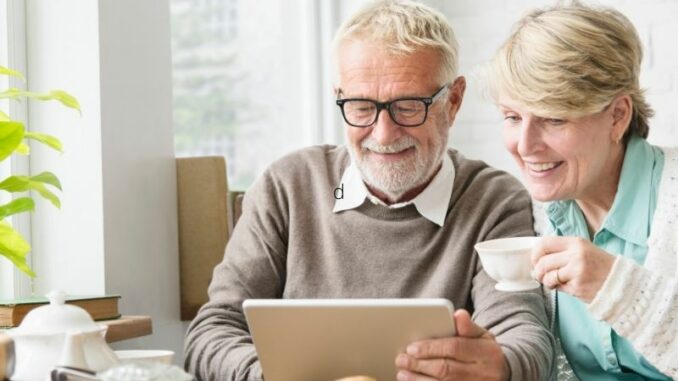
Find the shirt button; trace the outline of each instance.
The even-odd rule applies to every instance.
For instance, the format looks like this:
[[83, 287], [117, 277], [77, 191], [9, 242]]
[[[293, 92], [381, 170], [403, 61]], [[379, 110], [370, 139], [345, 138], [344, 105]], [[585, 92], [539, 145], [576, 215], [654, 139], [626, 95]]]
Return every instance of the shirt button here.
[[607, 361], [608, 359], [608, 363], [612, 366], [616, 366], [615, 367], [618, 365], [617, 360], [615, 356], [608, 356]]

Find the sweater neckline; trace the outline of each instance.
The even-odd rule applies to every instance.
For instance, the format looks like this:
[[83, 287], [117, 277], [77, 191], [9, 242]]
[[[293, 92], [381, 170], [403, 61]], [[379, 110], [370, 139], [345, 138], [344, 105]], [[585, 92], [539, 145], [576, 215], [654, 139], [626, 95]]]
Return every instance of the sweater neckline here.
[[401, 221], [406, 220], [411, 220], [424, 217], [420, 215], [413, 203], [399, 208], [390, 208], [387, 206], [376, 204], [366, 198], [365, 200], [356, 210], [372, 218], [388, 221], [395, 220]]

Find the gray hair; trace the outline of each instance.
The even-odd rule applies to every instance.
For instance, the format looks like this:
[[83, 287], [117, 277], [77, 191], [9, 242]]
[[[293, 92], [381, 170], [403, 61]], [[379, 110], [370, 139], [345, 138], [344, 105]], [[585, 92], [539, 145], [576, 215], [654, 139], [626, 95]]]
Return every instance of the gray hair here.
[[359, 40], [379, 43], [389, 54], [400, 55], [406, 55], [414, 53], [417, 49], [430, 48], [438, 52], [441, 59], [441, 67], [438, 75], [441, 82], [453, 82], [456, 77], [458, 66], [458, 45], [453, 30], [444, 15], [428, 6], [410, 0], [378, 0], [368, 4], [342, 24], [335, 35], [333, 43], [335, 67], [336, 69], [339, 50], [342, 43], [348, 40]]

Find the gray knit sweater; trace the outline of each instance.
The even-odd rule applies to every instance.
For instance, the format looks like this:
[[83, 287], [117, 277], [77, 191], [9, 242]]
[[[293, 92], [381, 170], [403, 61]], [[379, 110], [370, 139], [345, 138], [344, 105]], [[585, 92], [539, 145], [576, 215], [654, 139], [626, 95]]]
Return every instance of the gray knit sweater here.
[[316, 146], [293, 153], [274, 163], [246, 194], [242, 214], [227, 247], [224, 259], [215, 269], [209, 291], [210, 300], [200, 311], [188, 330], [186, 341], [186, 367], [199, 381], [259, 380], [263, 377], [241, 307], [242, 300], [249, 298], [404, 298], [441, 297], [451, 300], [455, 307], [469, 310], [476, 323], [492, 331], [501, 345], [510, 365], [513, 380], [541, 380], [549, 374], [553, 355], [553, 339], [549, 331], [542, 296], [539, 291], [529, 292], [501, 293], [494, 289], [495, 282], [485, 274], [473, 246], [476, 242], [499, 237], [533, 235], [530, 198], [516, 179], [479, 161], [467, 160], [455, 151], [449, 150], [456, 172], [453, 189], [444, 226], [440, 227], [421, 216], [413, 205], [392, 209], [366, 201], [358, 208], [337, 213], [332, 212], [335, 200], [333, 194], [350, 160], [346, 147]]

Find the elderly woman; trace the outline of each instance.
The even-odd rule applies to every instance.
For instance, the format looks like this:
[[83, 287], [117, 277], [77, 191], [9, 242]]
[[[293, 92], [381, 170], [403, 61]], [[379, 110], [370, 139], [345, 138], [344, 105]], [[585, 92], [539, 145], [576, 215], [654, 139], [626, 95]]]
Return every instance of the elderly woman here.
[[555, 290], [555, 323], [565, 355], [576, 375], [583, 380], [665, 380], [678, 377], [678, 150], [650, 145], [646, 140], [652, 111], [639, 86], [642, 49], [636, 30], [625, 16], [610, 8], [595, 8], [575, 3], [532, 12], [517, 23], [513, 33], [496, 54], [490, 67], [491, 92], [504, 117], [504, 142], [521, 170], [527, 187], [534, 199], [549, 202], [546, 211], [550, 232], [533, 251], [533, 261], [536, 277], [547, 287]]

